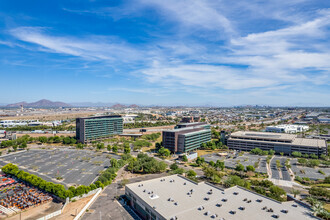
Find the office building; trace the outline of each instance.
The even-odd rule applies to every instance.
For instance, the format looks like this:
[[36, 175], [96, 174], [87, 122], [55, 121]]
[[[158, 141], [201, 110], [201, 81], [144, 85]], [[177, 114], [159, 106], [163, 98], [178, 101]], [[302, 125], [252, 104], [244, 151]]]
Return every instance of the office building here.
[[273, 150], [277, 153], [291, 154], [291, 153], [296, 151], [305, 154], [314, 154], [319, 156], [322, 154], [327, 154], [327, 145], [325, 140], [321, 139], [316, 139], [298, 138], [297, 135], [289, 134], [278, 133], [260, 132], [238, 131], [231, 134], [227, 141], [227, 145], [229, 149], [237, 150], [242, 151], [249, 151], [255, 148], [259, 148], [263, 150]]
[[266, 128], [266, 132], [286, 133], [291, 133], [291, 134], [295, 133], [302, 132], [309, 130], [309, 126], [305, 125], [290, 125], [284, 124], [286, 125], [267, 126]]
[[224, 190], [205, 182], [196, 183], [184, 177], [177, 175], [173, 175], [125, 185], [125, 194], [129, 200], [129, 204], [142, 219], [163, 220], [206, 220], [213, 219], [220, 220], [224, 219], [239, 220], [253, 220], [276, 219], [290, 220], [293, 219], [316, 219], [311, 214], [311, 210], [307, 207], [300, 204], [294, 201], [284, 202], [282, 203], [251, 191], [237, 186], [232, 187]]
[[197, 149], [204, 143], [211, 141], [211, 132], [210, 125], [204, 122], [195, 122], [193, 123], [183, 123], [179, 124], [172, 130], [163, 131], [163, 146], [168, 149], [172, 152], [177, 153], [185, 153], [193, 151]]
[[98, 140], [111, 137], [113, 135], [121, 134], [123, 131], [123, 120], [121, 116], [119, 115], [111, 115], [109, 116], [99, 116], [95, 117], [77, 118], [76, 121], [76, 135], [78, 142], [82, 143], [86, 143], [90, 142], [94, 140]]

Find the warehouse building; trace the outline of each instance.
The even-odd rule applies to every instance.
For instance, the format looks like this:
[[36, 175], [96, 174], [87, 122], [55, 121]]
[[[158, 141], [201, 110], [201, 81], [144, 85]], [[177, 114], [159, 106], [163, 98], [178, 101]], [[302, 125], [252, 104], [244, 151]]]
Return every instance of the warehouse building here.
[[290, 154], [295, 151], [300, 152], [304, 154], [314, 154], [319, 156], [322, 154], [327, 154], [327, 145], [325, 140], [321, 139], [316, 139], [298, 138], [297, 135], [289, 134], [262, 132], [237, 131], [231, 134], [227, 141], [227, 145], [229, 149], [237, 150], [242, 151], [249, 151], [255, 148], [259, 148], [263, 150], [273, 150], [278, 153]]
[[281, 219], [285, 220], [298, 219], [318, 219], [311, 215], [311, 210], [307, 207], [292, 201], [282, 203], [251, 191], [237, 186], [223, 190], [215, 186], [205, 182], [196, 183], [184, 177], [177, 175], [173, 175], [135, 183], [129, 184], [125, 186], [125, 195], [129, 200], [129, 204], [139, 215], [142, 219], [161, 220], [201, 220], [214, 219], [219, 220], [226, 219], [239, 220], [243, 219], [248, 220]]
[[98, 140], [111, 137], [113, 135], [121, 134], [123, 131], [123, 120], [121, 116], [119, 115], [112, 115], [108, 116], [99, 116], [95, 117], [77, 118], [76, 121], [76, 135], [78, 142], [83, 143], [87, 143], [96, 140]]
[[204, 122], [195, 122], [193, 123], [183, 123], [179, 124], [172, 130], [163, 131], [163, 146], [168, 149], [172, 152], [177, 153], [187, 153], [193, 151], [197, 149], [204, 143], [211, 141], [211, 132], [210, 125]]

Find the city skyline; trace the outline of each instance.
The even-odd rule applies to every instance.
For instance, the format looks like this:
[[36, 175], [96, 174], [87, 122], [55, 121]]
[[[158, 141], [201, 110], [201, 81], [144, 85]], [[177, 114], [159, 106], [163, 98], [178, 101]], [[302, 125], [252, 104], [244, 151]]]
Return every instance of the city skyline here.
[[7, 104], [23, 101], [33, 102], [44, 98], [68, 103], [83, 102], [95, 102], [147, 105], [185, 105], [196, 106], [200, 105], [219, 106], [254, 105], [287, 106], [329, 106], [330, 94], [330, 41], [328, 37], [330, 33], [330, 2], [305, 0], [283, 1], [268, 1], [264, 4], [257, 1], [237, 1], [233, 2], [215, 1], [159, 1], [141, 0], [109, 2], [96, 0], [79, 2], [73, 1], [36, 1], [32, 2], [18, 1], [0, 1], [0, 55], [0, 72], [3, 94], [0, 103]]

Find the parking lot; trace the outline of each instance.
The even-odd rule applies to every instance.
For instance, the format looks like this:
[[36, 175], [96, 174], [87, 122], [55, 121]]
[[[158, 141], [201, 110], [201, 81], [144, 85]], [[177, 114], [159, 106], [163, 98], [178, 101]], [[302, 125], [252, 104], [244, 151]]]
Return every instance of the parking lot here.
[[256, 169], [255, 168], [256, 172], [264, 173], [267, 173], [266, 161], [266, 157], [264, 156], [253, 155], [248, 153], [245, 153], [244, 155], [236, 157], [228, 158], [224, 156], [219, 156], [219, 155], [215, 153], [213, 154], [209, 154], [201, 156], [204, 157], [207, 162], [213, 161], [216, 162], [217, 160], [224, 161], [227, 168], [231, 168], [233, 169], [238, 165], [236, 164], [240, 163], [245, 166], [245, 167], [250, 165], [255, 166], [257, 163], [258, 165]]
[[8, 163], [12, 163], [18, 165], [20, 169], [22, 169], [28, 172], [39, 176], [47, 181], [51, 181], [55, 183], [60, 183], [68, 187], [72, 185], [90, 185], [97, 177], [100, 171], [104, 170], [110, 166], [110, 157], [119, 158], [119, 156], [106, 153], [96, 152], [86, 150], [66, 149], [58, 149], [54, 150], [31, 150], [0, 157], [0, 165], [2, 166]]
[[[291, 159], [291, 169], [295, 174], [297, 176], [303, 177], [307, 177], [313, 180], [322, 179], [326, 178], [325, 177], [330, 175], [330, 168], [315, 168], [303, 166], [297, 165], [297, 159]], [[326, 174], [324, 175], [320, 173], [319, 173], [319, 170], [323, 171]]]

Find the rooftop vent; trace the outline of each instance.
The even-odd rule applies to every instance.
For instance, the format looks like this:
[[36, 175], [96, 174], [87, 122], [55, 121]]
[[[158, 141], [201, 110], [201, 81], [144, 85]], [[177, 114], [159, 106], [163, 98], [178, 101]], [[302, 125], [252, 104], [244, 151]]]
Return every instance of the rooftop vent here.
[[208, 211], [203, 214], [207, 216], [211, 214], [209, 211]]
[[201, 206], [197, 209], [201, 211], [202, 210], [204, 210], [204, 208], [205, 207]]
[[222, 199], [223, 202], [227, 202], [227, 199]]
[[297, 204], [293, 204], [292, 206], [294, 207], [298, 207]]
[[170, 219], [171, 220], [175, 220], [179, 219], [175, 216]]
[[236, 211], [232, 210], [231, 209], [230, 214], [234, 214], [232, 215], [236, 214]]
[[270, 208], [266, 211], [269, 212], [274, 212], [272, 208]]
[[184, 185], [186, 185], [186, 182], [184, 182]]
[[264, 210], [268, 209], [267, 208], [267, 206], [265, 206], [261, 209]]
[[238, 208], [243, 211], [244, 209], [245, 211], [245, 207], [241, 206]]
[[153, 206], [153, 209], [156, 209], [156, 206]]
[[205, 197], [204, 200], [208, 201], [210, 199], [207, 197]]
[[223, 205], [219, 203], [216, 204], [217, 207], [221, 207]]
[[175, 201], [174, 205], [178, 205], [177, 201], [176, 203]]
[[256, 201], [260, 203], [264, 200], [261, 199], [257, 199]]
[[273, 215], [272, 216], [272, 217], [278, 219], [279, 217], [279, 215], [275, 214]]
[[251, 200], [248, 200], [247, 203], [251, 203]]
[[244, 198], [243, 201], [247, 201], [247, 198]]
[[236, 195], [240, 194], [237, 192], [232, 193], [235, 195]]
[[213, 214], [211, 217], [211, 218], [215, 218], [219, 216], [217, 214]]
[[144, 189], [143, 192], [146, 192], [146, 189]]
[[288, 213], [288, 210], [282, 210], [280, 211], [286, 214]]

